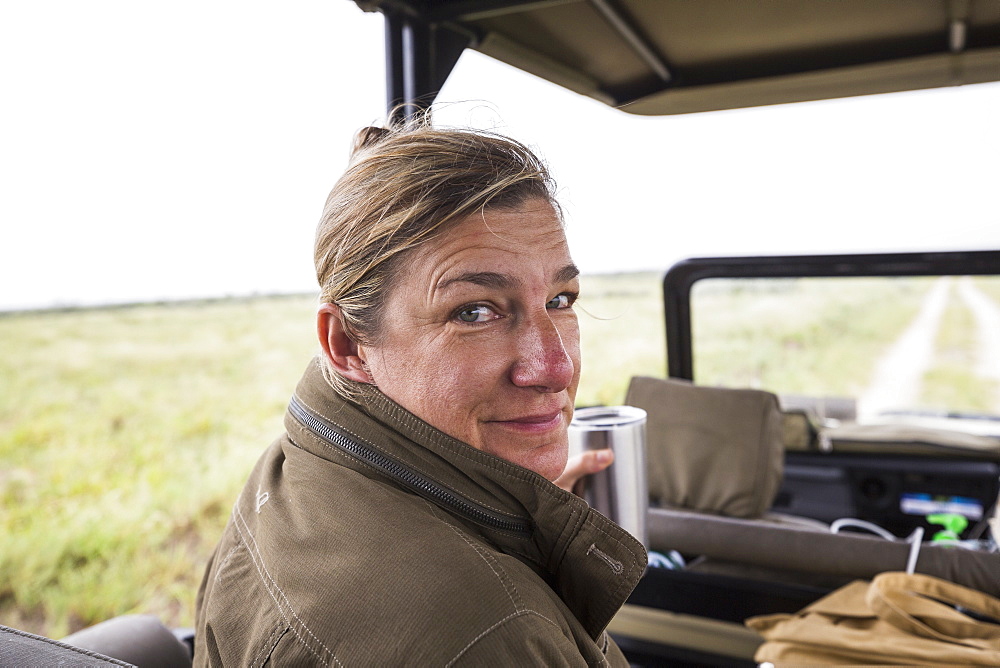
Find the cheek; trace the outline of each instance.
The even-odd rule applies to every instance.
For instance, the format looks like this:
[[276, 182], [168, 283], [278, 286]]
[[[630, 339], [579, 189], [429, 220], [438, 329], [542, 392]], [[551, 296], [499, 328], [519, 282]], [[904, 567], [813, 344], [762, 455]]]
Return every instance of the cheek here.
[[425, 366], [428, 375], [419, 381], [423, 388], [422, 402], [429, 412], [451, 417], [452, 422], [472, 421], [475, 417], [475, 409], [480, 408], [499, 393], [498, 382], [503, 376], [503, 365], [497, 355], [484, 351], [450, 350]]
[[383, 393], [426, 422], [452, 436], [476, 446], [479, 440], [476, 428], [478, 414], [497, 393], [498, 364], [496, 358], [481, 350], [469, 351], [455, 346], [431, 347], [392, 352], [387, 348], [380, 351], [378, 367], [373, 365], [372, 370], [376, 383]]

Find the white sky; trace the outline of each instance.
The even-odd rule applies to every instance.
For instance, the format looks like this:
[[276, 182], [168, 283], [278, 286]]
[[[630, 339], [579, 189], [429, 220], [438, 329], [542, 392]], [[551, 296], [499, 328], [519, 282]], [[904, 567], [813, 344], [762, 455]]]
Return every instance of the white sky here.
[[[363, 13], [350, 0], [181, 0], [170, 2], [37, 0], [0, 3], [0, 250], [0, 309], [313, 289], [311, 238], [326, 194], [344, 166], [351, 136], [357, 128], [380, 120], [385, 102], [382, 17]], [[562, 191], [575, 259], [584, 272], [663, 269], [682, 257], [730, 254], [1000, 248], [1000, 218], [996, 194], [1000, 176], [1000, 84], [749, 110], [652, 119], [627, 115], [512, 70], [476, 53], [466, 53], [439, 99], [459, 102], [438, 112], [439, 122], [496, 128], [537, 147], [551, 165]]]

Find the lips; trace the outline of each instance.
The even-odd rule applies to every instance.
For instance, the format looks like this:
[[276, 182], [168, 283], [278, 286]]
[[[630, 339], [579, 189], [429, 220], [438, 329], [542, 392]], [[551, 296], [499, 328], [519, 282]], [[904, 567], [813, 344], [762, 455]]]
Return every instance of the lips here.
[[514, 417], [508, 419], [494, 420], [489, 421], [489, 423], [517, 431], [528, 433], [540, 433], [555, 429], [563, 426], [563, 413], [560, 409], [552, 412], [540, 413], [533, 414]]

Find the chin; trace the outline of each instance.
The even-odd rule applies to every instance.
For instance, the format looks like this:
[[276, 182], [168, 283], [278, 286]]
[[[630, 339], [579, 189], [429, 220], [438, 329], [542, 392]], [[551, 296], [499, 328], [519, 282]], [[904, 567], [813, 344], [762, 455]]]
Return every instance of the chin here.
[[562, 438], [548, 439], [514, 439], [504, 433], [501, 438], [488, 440], [479, 448], [512, 463], [532, 471], [552, 481], [559, 477], [565, 469], [568, 457], [568, 442], [564, 432]]
[[516, 463], [537, 473], [552, 482], [561, 475], [566, 466], [568, 449], [565, 444], [546, 447], [544, 452], [532, 452], [522, 461]]

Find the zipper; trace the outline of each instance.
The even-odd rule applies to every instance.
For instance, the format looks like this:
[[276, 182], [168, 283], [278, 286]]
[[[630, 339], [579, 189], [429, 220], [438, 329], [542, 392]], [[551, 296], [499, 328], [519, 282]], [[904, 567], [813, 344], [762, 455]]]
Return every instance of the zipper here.
[[374, 467], [395, 480], [405, 487], [467, 519], [486, 527], [525, 536], [531, 533], [531, 521], [501, 515], [475, 502], [449, 490], [362, 442], [349, 438], [312, 412], [293, 396], [289, 404], [289, 413], [311, 432], [325, 442], [350, 456]]

